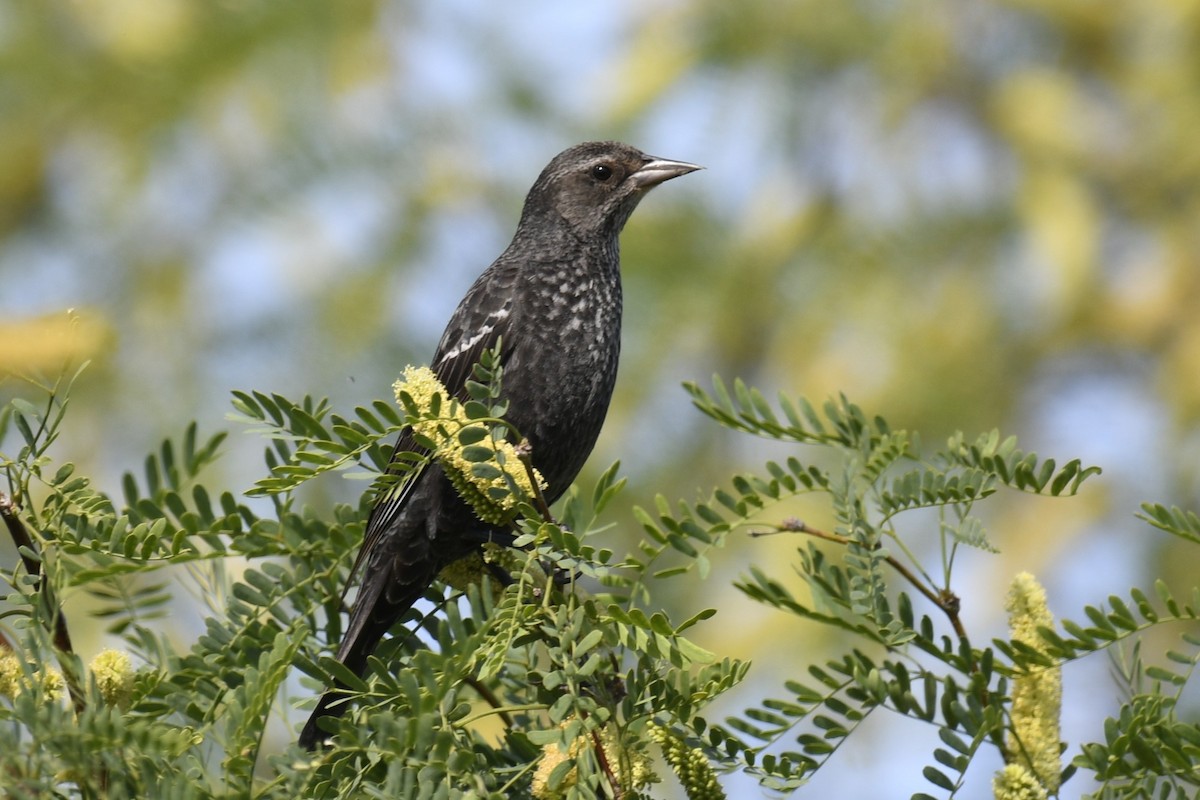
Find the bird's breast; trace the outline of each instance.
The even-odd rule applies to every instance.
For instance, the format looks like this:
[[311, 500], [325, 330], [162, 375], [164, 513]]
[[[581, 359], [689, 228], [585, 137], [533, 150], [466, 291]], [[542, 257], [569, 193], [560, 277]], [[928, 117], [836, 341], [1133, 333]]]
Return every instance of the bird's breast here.
[[580, 274], [566, 267], [545, 274], [525, 296], [527, 302], [513, 321], [518, 327], [516, 341], [505, 368], [502, 388], [509, 401], [509, 419], [533, 446], [533, 461], [550, 484], [550, 495], [559, 495], [574, 479], [595, 442], [607, 412], [615, 381], [620, 347], [621, 295], [619, 280], [593, 274]]

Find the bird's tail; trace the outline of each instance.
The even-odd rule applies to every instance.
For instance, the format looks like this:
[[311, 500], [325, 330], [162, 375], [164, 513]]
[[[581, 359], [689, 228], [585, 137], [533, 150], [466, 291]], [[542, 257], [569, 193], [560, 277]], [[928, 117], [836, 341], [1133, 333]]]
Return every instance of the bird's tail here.
[[[359, 677], [366, 671], [367, 658], [394, 623], [423, 595], [428, 582], [407, 585], [402, 593], [387, 592], [389, 581], [364, 579], [350, 617], [349, 627], [343, 638], [336, 658]], [[319, 726], [319, 721], [326, 717], [336, 718], [344, 713], [348, 705], [344, 697], [347, 687], [339, 683], [324, 693], [303, 728], [298, 741], [301, 746], [311, 751], [326, 741], [330, 734]]]
[[326, 717], [338, 718], [344, 711], [345, 704], [333, 706], [340, 699], [341, 691], [344, 687], [340, 687], [326, 691], [321, 697], [316, 707], [303, 727], [298, 740], [300, 746], [309, 751], [313, 751], [327, 740], [330, 734], [319, 727], [319, 721]]

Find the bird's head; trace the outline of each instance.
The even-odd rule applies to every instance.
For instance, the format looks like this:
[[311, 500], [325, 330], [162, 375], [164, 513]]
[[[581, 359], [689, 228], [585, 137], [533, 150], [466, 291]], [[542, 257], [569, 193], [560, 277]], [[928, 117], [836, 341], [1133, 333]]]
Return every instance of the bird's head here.
[[617, 142], [588, 142], [571, 147], [554, 157], [541, 174], [528, 195], [522, 217], [522, 225], [544, 220], [551, 220], [569, 226], [573, 233], [581, 237], [618, 234], [641, 199], [651, 188], [670, 179], [701, 169], [698, 165], [650, 156], [631, 146]]

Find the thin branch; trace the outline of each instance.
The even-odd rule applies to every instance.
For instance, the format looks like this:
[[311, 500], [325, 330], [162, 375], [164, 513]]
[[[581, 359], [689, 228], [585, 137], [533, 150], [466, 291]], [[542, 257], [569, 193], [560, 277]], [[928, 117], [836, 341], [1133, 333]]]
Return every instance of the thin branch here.
[[[548, 706], [543, 703], [528, 703], [530, 704], [512, 705], [488, 709], [476, 713], [456, 723], [458, 727], [466, 728], [487, 717], [500, 715], [510, 728], [514, 725], [510, 715], [514, 712], [535, 711], [548, 711]], [[472, 687], [476, 685], [471, 682]]]
[[[950, 590], [936, 590], [922, 582], [914, 572], [893, 556], [887, 555], [883, 560], [903, 577], [926, 598], [945, 613], [959, 638], [966, 641], [968, 637], [959, 615], [961, 600]], [[814, 528], [801, 520], [789, 517], [776, 527], [777, 532], [797, 532], [845, 546], [852, 542], [849, 538], [833, 533]]]
[[[967, 633], [960, 616], [961, 599], [948, 588], [938, 589], [923, 582], [904, 564], [889, 554], [882, 559], [945, 614], [960, 641], [967, 645], [968, 673], [973, 676], [979, 675], [979, 668]], [[799, 532], [844, 546], [851, 544], [850, 538], [814, 528], [796, 518], [790, 518], [782, 521], [772, 532]], [[990, 693], [985, 685], [978, 688], [979, 701], [984, 708], [991, 705]], [[1000, 749], [1001, 753], [1007, 755], [1007, 750], [1001, 737], [1002, 731], [993, 731], [991, 737]]]
[[[16, 511], [15, 505], [8, 495], [0, 492], [0, 515], [21, 556], [22, 562], [29, 574], [37, 579], [37, 587], [43, 607], [48, 610], [53, 621], [52, 630], [54, 647], [64, 656], [73, 655], [74, 651], [65, 616], [51, 584], [43, 573], [41, 560], [38, 556], [38, 548]], [[74, 671], [66, 668], [65, 660], [60, 657], [60, 664], [69, 693], [76, 711], [81, 712], [85, 707], [85, 698]]]
[[597, 730], [593, 729], [591, 735], [593, 749], [599, 765], [607, 778], [616, 798], [621, 798], [625, 795], [620, 781], [608, 759], [603, 742]]
[[[475, 720], [487, 715], [495, 714], [500, 716], [506, 727], [512, 729], [515, 724], [508, 708], [504, 706], [498, 697], [490, 688], [477, 678], [473, 676], [467, 676], [464, 681], [472, 687], [481, 698], [492, 707], [492, 711], [475, 715], [470, 719]], [[540, 709], [545, 706], [535, 706]]]
[[41, 561], [33, 555], [37, 552], [36, 546], [18, 515], [14, 501], [6, 494], [0, 492], [0, 515], [3, 519], [6, 527], [17, 548], [23, 563], [28, 574], [37, 577], [41, 575]]
[[519, 459], [523, 465], [533, 491], [533, 502], [545, 522], [556, 523], [543, 493], [532, 462], [532, 449], [527, 439], [522, 439], [520, 443], [516, 445], [515, 449]]

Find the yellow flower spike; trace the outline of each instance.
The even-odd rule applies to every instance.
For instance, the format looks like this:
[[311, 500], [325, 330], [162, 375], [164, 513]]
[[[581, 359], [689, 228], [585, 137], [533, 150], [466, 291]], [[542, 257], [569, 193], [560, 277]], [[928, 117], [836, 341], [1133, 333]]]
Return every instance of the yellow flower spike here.
[[[18, 656], [13, 651], [6, 651], [0, 657], [0, 694], [11, 699], [29, 690], [30, 686], [26, 679]], [[37, 671], [33, 677], [49, 701], [55, 701], [64, 697], [65, 682], [61, 673], [53, 668]]]
[[[1016, 676], [1013, 681], [1012, 728], [1008, 738], [1008, 747], [1014, 760], [1013, 766], [1019, 766], [1044, 789], [1043, 796], [1056, 794], [1059, 788], [1061, 771], [1060, 742], [1060, 723], [1062, 699], [1062, 666], [1033, 670]], [[1006, 605], [1010, 615], [1010, 628], [1013, 640], [1045, 653], [1045, 645], [1038, 634], [1038, 628], [1052, 626], [1054, 619], [1048, 608], [1045, 591], [1030, 573], [1021, 573], [1013, 580]]]
[[997, 772], [993, 780], [993, 789], [995, 800], [1047, 800], [1048, 796], [1046, 790], [1038, 781], [1023, 765], [1013, 763], [1008, 765], [1002, 770]]
[[[414, 432], [434, 442], [435, 446], [434, 457], [439, 461], [456, 490], [483, 521], [501, 525], [510, 521], [520, 496], [531, 497], [535, 491], [515, 446], [510, 442], [496, 436], [486, 423], [470, 419], [462, 405], [448, 396], [444, 387], [429, 367], [414, 367], [410, 365], [404, 369], [402, 376], [393, 386], [398, 402], [405, 407], [400, 395], [407, 394], [422, 418], [411, 421]], [[467, 428], [477, 428], [483, 433], [471, 447], [487, 449], [493, 455], [485, 461], [498, 469], [500, 474], [486, 475], [476, 474], [475, 465], [482, 462], [465, 458], [460, 436]], [[534, 476], [540, 488], [546, 488], [546, 482], [535, 469]], [[435, 396], [439, 397], [437, 413], [433, 416]]]
[[517, 552], [497, 544], [489, 542], [484, 544], [481, 552], [472, 553], [449, 564], [437, 574], [442, 582], [459, 591], [466, 591], [469, 586], [481, 584], [485, 576], [492, 576], [491, 588], [493, 600], [499, 601], [506, 588], [505, 584], [495, 578], [492, 572], [493, 566], [510, 575], [517, 573], [525, 568], [525, 554]]
[[106, 649], [95, 656], [89, 664], [89, 668], [100, 694], [106, 703], [121, 709], [126, 709], [132, 698], [134, 671], [130, 656], [126, 653], [112, 649]]
[[[570, 757], [569, 751], [564, 751], [556, 742], [544, 746], [535, 772], [532, 781], [531, 790], [532, 796], [538, 800], [560, 800], [568, 789], [577, 782], [577, 770], [573, 767], [557, 788], [550, 788], [550, 778], [556, 768]], [[570, 750], [576, 749], [573, 742]]]
[[64, 696], [65, 688], [65, 682], [61, 673], [57, 669], [40, 670], [35, 676], [41, 683], [42, 690], [47, 698], [52, 701], [56, 701], [60, 699]]
[[691, 747], [667, 729], [654, 724], [649, 731], [649, 737], [660, 745], [664, 759], [679, 779], [689, 800], [725, 800], [726, 796], [718, 781], [710, 763], [702, 751]]
[[15, 653], [6, 649], [0, 657], [0, 695], [11, 699], [16, 697], [20, 689], [21, 669], [20, 662]]
[[[532, 780], [531, 793], [536, 800], [561, 800], [578, 781], [578, 770], [573, 765], [558, 786], [551, 789], [550, 779], [556, 768], [568, 759], [576, 760], [589, 748], [593, 746], [592, 734], [586, 732], [574, 738], [565, 751], [558, 742], [544, 745]], [[628, 791], [645, 785], [655, 780], [646, 753], [626, 751], [618, 739], [614, 729], [610, 726], [599, 731], [600, 742], [608, 768], [616, 778], [622, 789]], [[565, 721], [559, 726], [565, 728], [570, 722]]]

